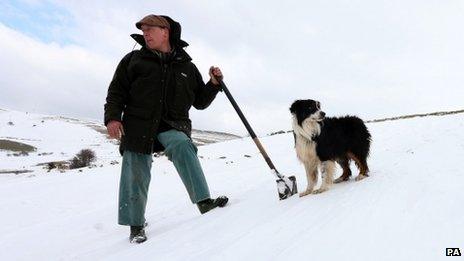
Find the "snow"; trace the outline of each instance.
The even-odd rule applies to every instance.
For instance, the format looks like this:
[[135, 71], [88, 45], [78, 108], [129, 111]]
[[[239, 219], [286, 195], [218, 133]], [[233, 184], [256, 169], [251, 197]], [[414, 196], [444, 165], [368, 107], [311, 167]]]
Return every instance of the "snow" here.
[[[164, 157], [154, 158], [146, 217], [149, 225], [146, 229], [148, 241], [139, 245], [129, 244], [129, 228], [117, 225], [117, 201], [120, 164], [110, 165], [111, 160], [121, 161], [115, 144], [85, 124], [54, 118], [40, 122], [45, 116], [0, 111], [0, 137], [24, 142], [37, 147], [38, 151], [22, 157], [8, 157], [6, 151], [0, 151], [0, 170], [25, 167], [35, 172], [21, 175], [0, 174], [0, 260], [374, 260], [448, 260], [444, 250], [449, 247], [464, 247], [464, 212], [462, 208], [464, 176], [460, 162], [464, 155], [464, 114], [420, 118], [367, 124], [374, 139], [369, 161], [370, 177], [359, 182], [351, 181], [333, 186], [328, 192], [301, 198], [295, 196], [279, 202], [275, 179], [250, 138], [235, 139], [199, 147], [199, 154], [213, 196], [226, 195], [231, 199], [226, 207], [201, 215], [195, 206], [191, 204], [184, 188], [171, 163]], [[279, 171], [286, 176], [296, 175], [299, 191], [305, 190], [306, 182], [303, 166], [297, 161], [293, 146], [293, 137], [290, 133], [259, 138]], [[68, 159], [78, 151], [89, 147], [97, 151], [97, 168], [84, 168], [82, 172], [71, 170], [61, 173], [55, 170], [49, 172], [35, 165], [43, 161]], [[40, 152], [55, 152], [51, 155], [37, 156]], [[13, 121], [15, 126], [8, 126], [7, 121]]]

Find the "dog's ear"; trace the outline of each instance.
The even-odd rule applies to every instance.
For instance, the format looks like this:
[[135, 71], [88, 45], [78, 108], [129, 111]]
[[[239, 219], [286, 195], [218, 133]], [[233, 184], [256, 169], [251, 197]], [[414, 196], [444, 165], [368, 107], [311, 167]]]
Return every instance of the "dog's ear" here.
[[290, 108], [290, 112], [292, 113], [296, 113], [298, 110], [299, 105], [301, 102], [301, 100], [295, 100], [292, 104]]
[[295, 113], [295, 102], [293, 102], [289, 109], [291, 113]]

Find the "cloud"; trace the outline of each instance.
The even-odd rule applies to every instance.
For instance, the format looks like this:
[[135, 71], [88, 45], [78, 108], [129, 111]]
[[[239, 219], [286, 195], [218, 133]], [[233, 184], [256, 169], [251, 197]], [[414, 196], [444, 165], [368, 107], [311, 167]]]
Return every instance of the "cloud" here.
[[[0, 26], [1, 76], [0, 105], [16, 109], [101, 118], [106, 89], [119, 60], [132, 49], [133, 42], [128, 35], [137, 31], [133, 24], [147, 13], [168, 14], [180, 21], [183, 27], [183, 38], [191, 44], [187, 49], [206, 80], [209, 65], [219, 65], [224, 72], [226, 83], [257, 133], [262, 134], [290, 128], [288, 107], [294, 99], [311, 98], [320, 100], [329, 115], [355, 114], [367, 119], [422, 112], [461, 108], [464, 95], [459, 84], [464, 80], [461, 70], [464, 65], [464, 36], [457, 33], [464, 19], [461, 14], [464, 4], [456, 1], [445, 2], [425, 1], [372, 1], [362, 0], [349, 2], [340, 0], [327, 2], [269, 1], [265, 4], [252, 2], [245, 4], [235, 1], [173, 1], [154, 5], [152, 1], [123, 2], [99, 1], [89, 5], [71, 1], [35, 1], [37, 6], [45, 2], [65, 14], [62, 19], [68, 22], [53, 29], [60, 36], [47, 41], [11, 26]], [[209, 110], [199, 112], [192, 110], [194, 128], [227, 131], [245, 135], [244, 128], [224, 95], [220, 94]], [[35, 94], [34, 98], [24, 97], [25, 92]]]
[[111, 78], [113, 67], [109, 61], [98, 55], [90, 52], [80, 47], [71, 45], [63, 46], [53, 43], [46, 44], [29, 37], [0, 24], [0, 55], [2, 59], [0, 63], [1, 76], [0, 81], [1, 88], [0, 93], [0, 106], [12, 109], [42, 112], [46, 113], [92, 117], [98, 114], [94, 112], [101, 112], [103, 107], [102, 102], [106, 93], [105, 87]]
[[0, 20], [7, 26], [23, 33], [33, 38], [47, 43], [54, 42], [58, 42], [64, 44], [69, 44], [70, 40], [65, 32], [68, 28], [73, 26], [73, 19], [69, 12], [65, 9], [55, 5], [47, 1], [29, 0], [11, 1], [7, 0], [0, 3], [0, 8], [2, 11], [0, 14]]

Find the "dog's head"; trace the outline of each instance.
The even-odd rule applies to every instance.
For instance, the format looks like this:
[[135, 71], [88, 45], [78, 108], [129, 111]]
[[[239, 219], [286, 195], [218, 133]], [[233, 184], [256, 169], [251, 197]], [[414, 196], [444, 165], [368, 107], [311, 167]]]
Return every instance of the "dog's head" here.
[[297, 100], [292, 104], [290, 108], [290, 112], [296, 117], [298, 123], [301, 127], [303, 121], [307, 119], [313, 121], [318, 121], [318, 122], [323, 120], [325, 116], [325, 112], [321, 111], [320, 106], [320, 102], [314, 100], [308, 99], [306, 100]]

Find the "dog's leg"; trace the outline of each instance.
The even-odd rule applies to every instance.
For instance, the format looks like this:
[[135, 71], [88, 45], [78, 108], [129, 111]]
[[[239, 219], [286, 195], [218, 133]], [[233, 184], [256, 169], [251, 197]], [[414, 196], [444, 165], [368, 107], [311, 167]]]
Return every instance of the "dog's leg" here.
[[328, 160], [321, 163], [321, 169], [322, 183], [321, 187], [313, 192], [313, 194], [318, 194], [328, 190], [333, 183], [333, 176], [335, 168], [335, 162], [333, 161]]
[[306, 173], [307, 179], [307, 187], [305, 191], [299, 194], [300, 198], [301, 197], [311, 194], [313, 191], [314, 187], [317, 183], [317, 177], [318, 179], [317, 170], [317, 163], [314, 162], [312, 163], [305, 162], [304, 165]]
[[343, 170], [343, 172], [341, 176], [339, 178], [335, 179], [334, 183], [338, 183], [349, 180], [351, 175], [352, 174], [349, 165], [351, 160], [346, 157], [343, 157], [336, 161], [339, 163]]
[[369, 170], [367, 164], [368, 163], [364, 160], [361, 160], [359, 164], [360, 166], [360, 172], [358, 176], [357, 176], [355, 180], [358, 181], [359, 181], [369, 176], [368, 174]]
[[359, 175], [354, 179], [357, 181], [359, 181], [369, 176], [368, 173], [369, 169], [368, 168], [367, 163], [365, 159], [361, 160], [354, 154], [350, 152], [349, 151], [348, 155], [350, 158], [354, 160], [356, 165], [359, 170]]

